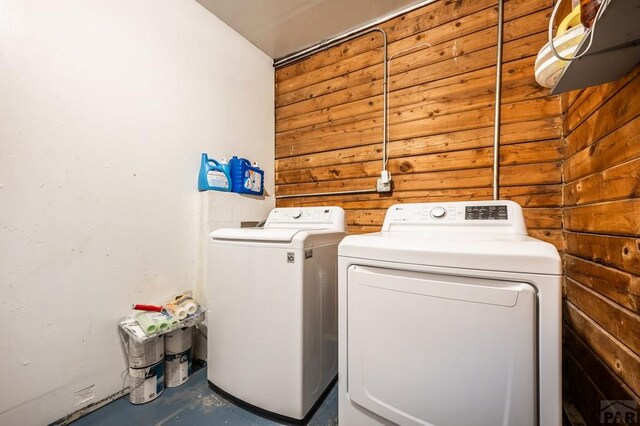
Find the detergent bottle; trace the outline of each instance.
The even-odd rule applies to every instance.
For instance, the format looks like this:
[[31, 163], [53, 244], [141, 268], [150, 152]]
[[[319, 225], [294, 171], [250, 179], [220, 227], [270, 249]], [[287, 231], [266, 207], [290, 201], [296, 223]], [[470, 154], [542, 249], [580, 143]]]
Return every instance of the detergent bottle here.
[[244, 158], [239, 158], [235, 156], [229, 161], [231, 173], [232, 191], [238, 193], [256, 195], [262, 195], [264, 190], [264, 171], [257, 166], [252, 166], [250, 161]]
[[229, 182], [231, 182], [231, 174], [230, 165], [226, 158], [224, 157], [223, 156], [219, 163], [222, 168], [229, 177]]
[[228, 192], [231, 191], [231, 178], [229, 174], [229, 163], [220, 163], [213, 159], [209, 159], [207, 153], [202, 153], [201, 164], [198, 181], [198, 190], [200, 191], [215, 190]]

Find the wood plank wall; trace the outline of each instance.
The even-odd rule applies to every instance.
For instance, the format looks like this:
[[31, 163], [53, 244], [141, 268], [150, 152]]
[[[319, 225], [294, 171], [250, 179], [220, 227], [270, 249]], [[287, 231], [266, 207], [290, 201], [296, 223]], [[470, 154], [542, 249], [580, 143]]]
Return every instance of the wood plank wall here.
[[[564, 350], [566, 396], [573, 400], [589, 424], [599, 424], [600, 399], [640, 399], [640, 119], [640, 67], [621, 80], [562, 96], [562, 102], [534, 83], [533, 68], [536, 53], [544, 41], [552, 0], [506, 0], [501, 137], [501, 196], [523, 204], [530, 233], [565, 250]], [[277, 206], [340, 205], [346, 209], [350, 233], [379, 231], [387, 206], [397, 203], [491, 198], [492, 158], [497, 7], [496, 0], [461, 1], [442, 0], [380, 25], [389, 35], [389, 55], [427, 42], [433, 46], [398, 56], [390, 65], [390, 170], [396, 186], [392, 196], [373, 194], [279, 198]], [[380, 34], [372, 33], [276, 71], [276, 196], [374, 188], [381, 166], [382, 102], [382, 44]]]
[[[389, 35], [389, 56], [425, 42], [433, 47], [409, 51], [390, 62], [390, 170], [396, 187], [392, 195], [369, 194], [277, 199], [277, 206], [339, 205], [346, 209], [350, 233], [379, 231], [387, 207], [397, 202], [423, 202], [443, 200], [492, 199], [493, 128], [497, 27], [497, 0], [441, 0], [380, 25]], [[276, 195], [286, 195], [374, 188], [381, 169], [382, 111], [382, 39], [380, 33], [373, 33], [322, 52], [276, 71]], [[500, 165], [501, 197], [515, 200], [525, 207], [526, 221], [532, 235], [548, 241], [563, 251], [561, 165], [564, 153], [560, 100], [537, 85], [533, 77], [534, 57], [546, 39], [546, 27], [550, 14], [551, 0], [507, 0], [505, 7], [503, 85]]]
[[599, 411], [601, 400], [635, 400], [640, 404], [640, 66], [619, 81], [571, 93], [563, 98], [566, 159], [563, 168], [564, 181], [565, 269], [564, 332], [565, 381], [568, 385], [567, 397], [573, 400], [589, 424], [600, 424]]

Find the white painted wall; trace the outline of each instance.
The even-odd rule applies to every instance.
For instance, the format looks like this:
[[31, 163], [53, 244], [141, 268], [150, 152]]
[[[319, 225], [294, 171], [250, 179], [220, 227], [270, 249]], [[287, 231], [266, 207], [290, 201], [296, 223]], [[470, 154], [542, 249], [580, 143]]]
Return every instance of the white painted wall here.
[[[266, 171], [268, 194], [273, 194], [273, 77], [272, 60], [192, 0], [119, 0], [99, 1], [73, 0], [0, 0], [0, 304], [2, 361], [0, 365], [0, 425], [41, 424], [53, 421], [122, 389], [121, 373], [126, 368], [116, 330], [116, 319], [127, 312], [131, 302], [158, 302], [175, 291], [201, 286], [203, 239], [209, 225], [215, 227], [263, 217], [274, 204], [272, 196], [261, 201], [233, 194], [199, 194], [196, 188], [201, 151], [216, 157], [238, 154], [259, 162]], [[93, 399], [80, 403], [75, 393], [92, 385]]]

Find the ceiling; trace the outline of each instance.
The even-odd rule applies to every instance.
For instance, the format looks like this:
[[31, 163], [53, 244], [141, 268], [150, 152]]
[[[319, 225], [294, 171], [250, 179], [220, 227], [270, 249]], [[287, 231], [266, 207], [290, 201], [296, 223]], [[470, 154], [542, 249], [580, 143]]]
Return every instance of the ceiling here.
[[421, 2], [421, 0], [196, 0], [228, 25], [272, 58], [278, 59], [320, 42], [362, 26]]

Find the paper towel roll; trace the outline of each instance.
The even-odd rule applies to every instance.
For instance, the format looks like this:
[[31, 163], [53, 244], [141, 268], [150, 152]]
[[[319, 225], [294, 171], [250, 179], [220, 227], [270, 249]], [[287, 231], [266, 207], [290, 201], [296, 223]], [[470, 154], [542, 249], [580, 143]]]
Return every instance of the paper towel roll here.
[[184, 306], [171, 303], [165, 306], [172, 316], [180, 320], [184, 319], [188, 315], [188, 311], [187, 310]]
[[146, 334], [152, 334], [158, 331], [158, 325], [155, 320], [151, 317], [149, 313], [144, 313], [136, 315], [136, 320], [142, 329]]
[[185, 327], [169, 332], [164, 335], [165, 340], [164, 347], [166, 354], [178, 354], [183, 352], [191, 348], [192, 344], [192, 327]]

